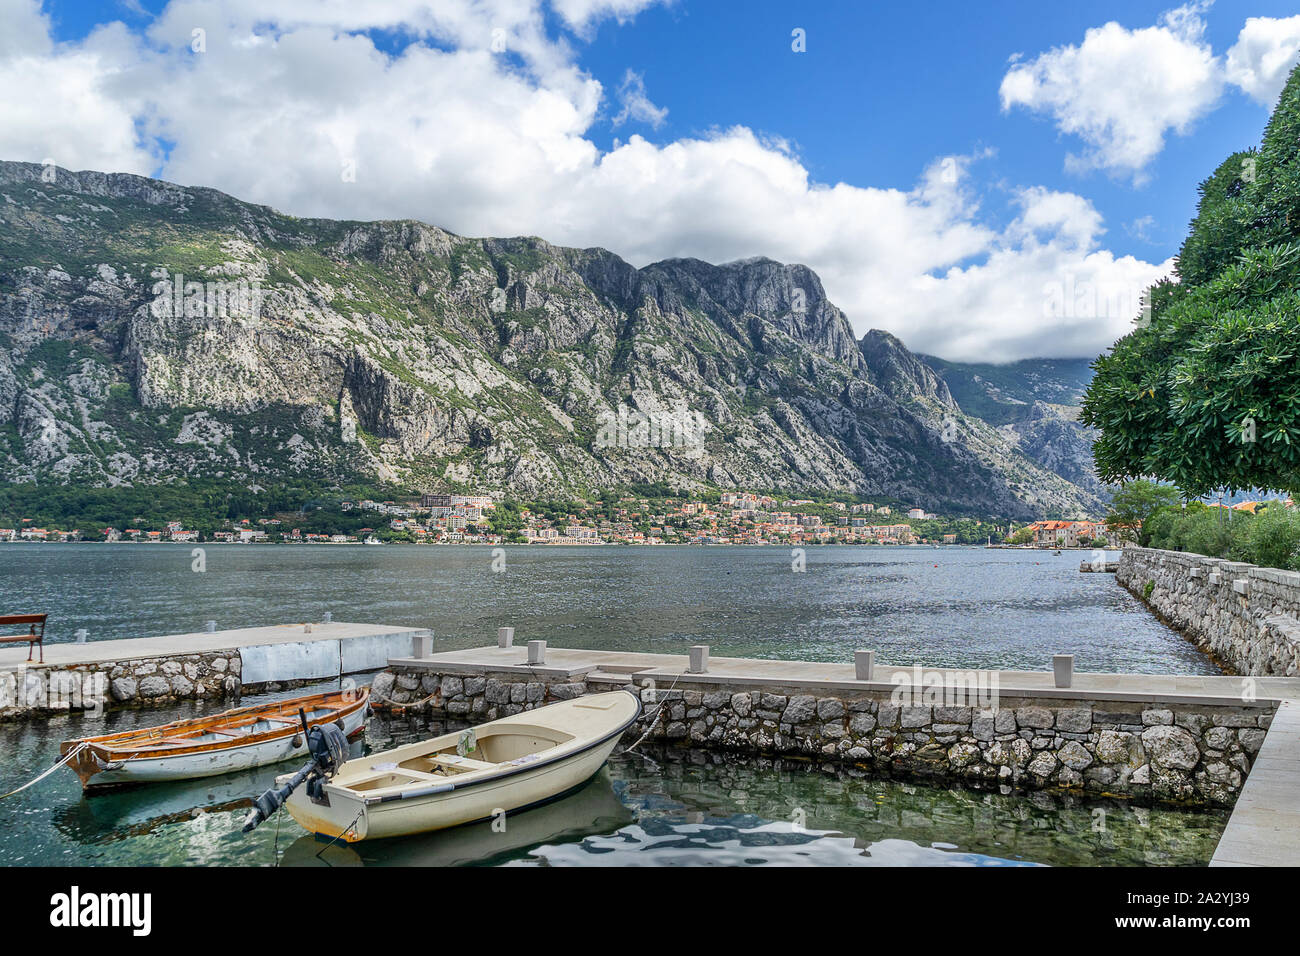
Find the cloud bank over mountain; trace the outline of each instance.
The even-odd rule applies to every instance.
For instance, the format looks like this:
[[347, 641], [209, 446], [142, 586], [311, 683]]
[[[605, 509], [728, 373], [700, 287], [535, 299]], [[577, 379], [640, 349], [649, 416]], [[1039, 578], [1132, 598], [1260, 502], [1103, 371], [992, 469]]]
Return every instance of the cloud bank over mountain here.
[[[596, 28], [629, 29], [652, 0], [450, 0], [431, 6], [402, 0], [362, 4], [285, 2], [271, 10], [251, 0], [174, 0], [146, 26], [105, 23], [73, 43], [52, 40], [49, 18], [33, 0], [0, 0], [0, 16], [11, 30], [0, 42], [0, 84], [23, 92], [0, 101], [0, 157], [76, 168], [133, 172], [221, 189], [299, 216], [420, 219], [466, 235], [542, 235], [561, 244], [608, 247], [637, 265], [681, 255], [722, 262], [760, 255], [806, 264], [819, 273], [858, 331], [886, 327], [918, 350], [955, 360], [1008, 361], [1038, 355], [1094, 356], [1130, 328], [1141, 290], [1172, 267], [1108, 250], [1103, 217], [1085, 196], [1032, 183], [989, 185], [978, 178], [985, 152], [935, 157], [909, 188], [819, 182], [796, 147], [763, 131], [737, 124], [657, 141], [653, 137], [674, 104], [659, 101], [639, 64], [630, 64], [616, 88], [606, 88], [581, 65], [582, 46]], [[1225, 75], [1255, 97], [1267, 96], [1281, 67], [1289, 21], [1250, 21], [1226, 59], [1211, 56], [1197, 37], [1197, 11], [1187, 8], [1145, 31], [1102, 26], [1082, 43], [1014, 65], [1002, 84], [1003, 104], [1045, 111], [1089, 144], [1081, 163], [1135, 171], [1175, 132], [1210, 108]], [[1094, 105], [1115, 51], [1159, 49], [1168, 64], [1143, 88], [1125, 95], [1153, 97], [1157, 114], [1144, 121]], [[600, 148], [596, 131], [607, 125], [624, 138]], [[1159, 108], [1181, 94], [1188, 103]]]

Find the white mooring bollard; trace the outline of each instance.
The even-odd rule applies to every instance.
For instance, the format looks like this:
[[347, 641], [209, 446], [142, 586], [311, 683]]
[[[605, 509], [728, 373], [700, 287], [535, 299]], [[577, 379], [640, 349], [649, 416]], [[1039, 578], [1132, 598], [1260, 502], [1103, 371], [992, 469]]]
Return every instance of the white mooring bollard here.
[[1058, 654], [1053, 656], [1053, 667], [1055, 686], [1059, 688], [1069, 688], [1072, 683], [1074, 660], [1074, 656], [1070, 654]]
[[513, 647], [514, 633], [515, 629], [512, 627], [499, 627], [497, 632], [498, 646], [501, 650]]
[[694, 674], [702, 674], [707, 672], [710, 649], [708, 645], [697, 645], [691, 647], [689, 653], [689, 660], [687, 672]]
[[433, 638], [432, 633], [415, 634], [412, 639], [412, 657], [419, 659], [424, 659], [432, 656]]
[[532, 640], [527, 642], [528, 664], [533, 665], [540, 665], [545, 663], [546, 641], [542, 640]]
[[861, 681], [869, 681], [873, 680], [874, 660], [874, 650], [858, 650], [854, 652], [855, 679]]

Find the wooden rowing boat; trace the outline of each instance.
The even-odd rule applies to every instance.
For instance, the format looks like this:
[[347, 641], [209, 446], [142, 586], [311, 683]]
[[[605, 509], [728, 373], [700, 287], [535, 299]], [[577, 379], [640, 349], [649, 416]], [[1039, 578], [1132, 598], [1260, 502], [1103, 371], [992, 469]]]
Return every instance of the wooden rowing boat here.
[[[353, 842], [427, 832], [492, 818], [554, 800], [581, 785], [601, 769], [620, 737], [640, 714], [640, 700], [624, 690], [560, 702], [483, 724], [470, 731], [454, 733], [345, 762], [311, 795], [306, 787], [294, 790], [283, 805], [297, 821], [312, 833]], [[288, 774], [275, 782], [288, 784]]]
[[65, 758], [76, 750], [68, 764], [77, 774], [85, 791], [129, 784], [206, 777], [271, 764], [302, 755], [307, 751], [298, 710], [305, 711], [308, 726], [338, 723], [348, 738], [363, 730], [368, 711], [369, 688], [354, 690], [334, 691], [234, 709], [213, 716], [181, 720], [158, 726], [112, 734], [67, 740], [60, 745], [60, 756]]

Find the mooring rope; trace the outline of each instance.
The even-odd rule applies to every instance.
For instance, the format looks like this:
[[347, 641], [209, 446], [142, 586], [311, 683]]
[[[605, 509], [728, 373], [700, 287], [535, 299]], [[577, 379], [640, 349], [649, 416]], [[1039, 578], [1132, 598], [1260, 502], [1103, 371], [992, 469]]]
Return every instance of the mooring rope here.
[[324, 859], [323, 854], [348, 833], [353, 831], [356, 824], [366, 812], [364, 806], [348, 826], [331, 840], [315, 854], [315, 857], [322, 860], [326, 865], [331, 865]]
[[41, 781], [72, 760], [75, 756], [88, 747], [87, 743], [80, 743], [51, 767], [33, 779], [19, 787], [4, 794], [0, 794], [1, 799], [14, 795]]
[[434, 693], [421, 700], [404, 704], [392, 702], [387, 702], [383, 705], [390, 710], [403, 710], [418, 707], [436, 698], [441, 691], [435, 691]]
[[672, 692], [680, 678], [685, 672], [685, 671], [677, 675], [667, 691], [664, 692], [664, 699], [660, 702], [658, 707], [655, 712], [654, 716], [647, 725], [645, 732], [631, 745], [624, 749], [623, 753], [626, 754], [630, 753], [648, 737], [655, 726], [669, 701], [668, 695]]

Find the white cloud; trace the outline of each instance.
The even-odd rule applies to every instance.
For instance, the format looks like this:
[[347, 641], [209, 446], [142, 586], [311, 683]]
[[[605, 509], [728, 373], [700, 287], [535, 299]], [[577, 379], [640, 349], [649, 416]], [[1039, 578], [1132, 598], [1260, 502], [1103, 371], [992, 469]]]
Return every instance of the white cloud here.
[[1271, 108], [1275, 103], [1290, 73], [1300, 58], [1300, 15], [1287, 18], [1249, 18], [1241, 30], [1236, 43], [1227, 51], [1225, 71], [1227, 79], [1260, 103]]
[[1087, 30], [1082, 44], [1057, 47], [1025, 63], [1014, 59], [999, 88], [1003, 110], [1020, 106], [1052, 116], [1060, 132], [1079, 137], [1088, 147], [1083, 153], [1067, 156], [1067, 166], [1074, 170], [1101, 169], [1142, 180], [1142, 170], [1162, 150], [1167, 132], [1186, 133], [1194, 122], [1213, 107], [1223, 87], [1222, 68], [1204, 38], [1203, 5], [1194, 3], [1163, 14], [1156, 26], [1130, 30], [1115, 22]]
[[[1101, 247], [1102, 218], [1085, 198], [1069, 193], [1027, 187], [1010, 193], [1011, 223], [990, 228], [971, 180], [982, 155], [938, 157], [910, 190], [816, 183], [791, 147], [740, 126], [656, 145], [637, 135], [605, 152], [590, 138], [607, 96], [600, 83], [582, 71], [566, 41], [548, 35], [535, 0], [480, 0], [427, 5], [390, 0], [367, 4], [285, 3], [272, 23], [254, 0], [174, 0], [141, 38], [113, 25], [72, 46], [42, 45], [43, 22], [29, 45], [0, 57], [0, 76], [42, 76], [39, 105], [11, 111], [0, 125], [0, 156], [86, 168], [149, 171], [184, 184], [207, 185], [296, 214], [354, 218], [418, 218], [467, 235], [539, 235], [559, 244], [608, 247], [638, 265], [670, 256], [693, 256], [717, 262], [758, 255], [812, 266], [861, 334], [871, 327], [892, 330], [913, 348], [955, 359], [1008, 360], [1038, 355], [1096, 355], [1129, 326], [1140, 289], [1170, 267], [1114, 255]], [[395, 54], [384, 53], [358, 30], [400, 27], [413, 40]], [[188, 47], [194, 28], [206, 29], [206, 53], [192, 53]], [[505, 31], [507, 52], [494, 52], [493, 30]], [[154, 155], [161, 140], [172, 145], [165, 162]], [[356, 182], [344, 182], [343, 164], [355, 164]]]
[[1135, 219], [1125, 225], [1126, 232], [1138, 239], [1145, 242], [1151, 242], [1152, 231], [1157, 224], [1153, 216], [1149, 215], [1143, 215]]
[[602, 19], [614, 19], [621, 24], [632, 20], [639, 12], [655, 4], [659, 0], [552, 0], [551, 6], [571, 28], [582, 33], [588, 30], [592, 24]]
[[[1119, 257], [1100, 247], [1101, 217], [1088, 201], [1076, 195], [1036, 187], [1019, 190], [1014, 199], [1022, 212], [1001, 234], [991, 239], [987, 255], [978, 264], [953, 268], [938, 276], [914, 277], [906, 294], [924, 306], [918, 312], [919, 331], [926, 340], [943, 342], [938, 352], [945, 357], [1006, 359], [1036, 356], [1090, 356], [1098, 353], [1129, 330], [1140, 312], [1142, 293], [1151, 283], [1172, 272], [1173, 258], [1155, 265], [1130, 256]], [[899, 331], [906, 342], [910, 333]]]
[[4, 23], [4, 30], [0, 32], [0, 57], [10, 57], [22, 55], [41, 56], [48, 54], [53, 45], [49, 38], [49, 20], [41, 11], [39, 5], [29, 0], [0, 0], [0, 23]]
[[92, 168], [148, 174], [157, 166], [153, 150], [140, 139], [134, 122], [146, 107], [133, 88], [140, 71], [138, 42], [119, 24], [98, 28], [82, 44], [58, 46], [49, 37], [49, 22], [35, 3], [24, 0], [0, 0], [0, 20], [6, 27], [0, 34], [0, 136], [3, 157], [43, 162], [49, 159], [65, 167]]
[[640, 122], [657, 129], [665, 122], [669, 109], [656, 106], [648, 97], [643, 76], [628, 68], [617, 92], [622, 109], [612, 120], [613, 125], [617, 126], [629, 120]]

